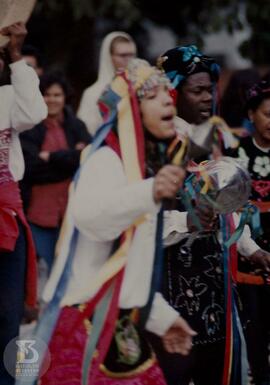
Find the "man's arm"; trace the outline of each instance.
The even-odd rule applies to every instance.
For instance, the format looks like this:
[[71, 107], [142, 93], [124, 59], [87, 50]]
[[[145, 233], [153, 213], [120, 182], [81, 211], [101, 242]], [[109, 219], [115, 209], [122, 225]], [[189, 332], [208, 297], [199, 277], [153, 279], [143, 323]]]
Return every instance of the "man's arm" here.
[[46, 118], [47, 114], [47, 107], [39, 90], [39, 80], [34, 70], [30, 67], [22, 60], [21, 51], [22, 46], [27, 33], [24, 23], [18, 22], [1, 30], [1, 33], [10, 37], [9, 45], [6, 48], [10, 56], [11, 62], [10, 66], [11, 72], [11, 83], [13, 87], [13, 95], [11, 113], [11, 118], [12, 128], [13, 128], [20, 132], [31, 128], [42, 120]]
[[161, 337], [163, 342], [164, 347], [168, 352], [173, 353], [179, 353], [183, 355], [188, 355], [192, 347], [192, 338], [197, 334], [179, 314], [177, 311], [170, 306], [160, 293], [156, 293], [154, 299], [151, 310], [148, 320], [146, 324], [146, 329], [151, 332]]

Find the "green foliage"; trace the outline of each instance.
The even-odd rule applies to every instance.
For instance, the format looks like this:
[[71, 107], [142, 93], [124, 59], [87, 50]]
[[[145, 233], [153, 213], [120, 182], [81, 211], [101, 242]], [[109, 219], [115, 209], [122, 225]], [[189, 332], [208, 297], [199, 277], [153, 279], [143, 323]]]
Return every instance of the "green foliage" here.
[[[188, 24], [197, 23], [199, 28], [205, 31], [210, 30], [214, 31], [220, 29], [224, 23], [231, 29], [239, 22], [237, 19], [239, 2], [235, 0], [201, 0], [199, 3], [198, 0], [167, 0], [166, 2], [159, 0], [39, 0], [35, 12], [44, 14], [51, 17], [63, 13], [66, 9], [70, 10], [73, 20], [77, 21], [84, 17], [90, 18], [99, 17], [105, 17], [114, 18], [119, 20], [124, 19], [131, 25], [144, 17], [147, 17], [161, 24], [169, 25], [176, 31], [183, 31], [187, 33]], [[222, 11], [225, 7], [229, 7], [226, 12]]]
[[101, 16], [102, 17], [108, 17], [118, 19], [126, 18], [130, 24], [136, 21], [140, 15], [139, 9], [133, 4], [131, 0], [38, 0], [36, 8], [36, 13], [42, 13], [50, 17], [54, 17], [64, 12], [68, 9], [70, 10], [72, 19], [76, 21], [86, 17], [90, 19]]
[[270, 44], [270, 0], [264, 0], [178, 0], [53, 0], [38, 0], [34, 15], [41, 23], [46, 24], [46, 46], [45, 53], [50, 55], [53, 60], [67, 67], [75, 51], [81, 57], [80, 66], [84, 65], [88, 68], [94, 68], [89, 58], [92, 49], [95, 45], [94, 29], [95, 19], [113, 20], [111, 26], [133, 32], [136, 28], [140, 28], [141, 19], [148, 18], [158, 24], [171, 28], [182, 40], [192, 41], [202, 46], [202, 37], [204, 33], [214, 33], [225, 27], [230, 32], [243, 28], [241, 7], [246, 6], [247, 19], [250, 24], [252, 32], [250, 39], [243, 43], [240, 48], [241, 53], [246, 57], [251, 59], [256, 64], [268, 64], [270, 60], [269, 50]]

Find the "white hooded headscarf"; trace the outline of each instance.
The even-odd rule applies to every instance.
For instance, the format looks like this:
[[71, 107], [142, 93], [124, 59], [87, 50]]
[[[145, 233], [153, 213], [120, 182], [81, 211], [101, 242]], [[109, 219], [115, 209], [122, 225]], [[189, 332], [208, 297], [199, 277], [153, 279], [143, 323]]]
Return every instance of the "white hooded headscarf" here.
[[118, 37], [123, 37], [129, 40], [133, 41], [130, 35], [126, 33], [118, 31], [116, 31], [108, 34], [104, 39], [101, 46], [100, 54], [99, 59], [99, 63], [98, 78], [96, 82], [85, 90], [82, 97], [77, 114], [78, 117], [85, 122], [89, 132], [92, 136], [96, 133], [97, 129], [102, 123], [102, 119], [97, 103], [98, 100], [105, 87], [109, 84], [113, 78], [115, 74], [115, 69], [112, 61], [111, 52], [111, 45], [114, 39]]

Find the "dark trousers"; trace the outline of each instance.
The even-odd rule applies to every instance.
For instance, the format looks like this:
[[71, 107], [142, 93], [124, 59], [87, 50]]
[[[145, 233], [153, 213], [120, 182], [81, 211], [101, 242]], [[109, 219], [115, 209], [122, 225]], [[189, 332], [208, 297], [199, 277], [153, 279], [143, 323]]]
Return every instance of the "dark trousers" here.
[[[4, 351], [8, 343], [19, 334], [19, 328], [23, 313], [24, 301], [25, 274], [26, 264], [26, 242], [23, 227], [19, 222], [19, 236], [17, 240], [15, 250], [9, 253], [0, 253], [0, 385], [13, 385], [15, 381], [13, 377], [7, 372], [3, 360]], [[15, 364], [16, 357], [14, 357], [14, 362]]]
[[191, 353], [187, 356], [183, 356], [179, 354], [174, 354], [168, 353], [164, 350], [161, 339], [149, 333], [149, 339], [155, 352], [166, 379], [168, 385], [189, 385], [192, 379], [194, 385], [222, 385], [222, 379], [224, 360], [225, 341], [217, 342], [212, 344], [198, 345], [193, 346]]
[[248, 356], [253, 378], [256, 385], [264, 384], [269, 385], [270, 381], [269, 353], [270, 331], [270, 316], [269, 312], [270, 298], [270, 285], [254, 285], [240, 284], [238, 288], [243, 307], [243, 316], [246, 321], [246, 326], [245, 331], [247, 344]]
[[31, 230], [35, 245], [38, 258], [43, 259], [47, 267], [49, 274], [53, 264], [55, 253], [55, 248], [59, 235], [60, 227], [56, 227], [52, 228], [43, 227], [30, 223]]

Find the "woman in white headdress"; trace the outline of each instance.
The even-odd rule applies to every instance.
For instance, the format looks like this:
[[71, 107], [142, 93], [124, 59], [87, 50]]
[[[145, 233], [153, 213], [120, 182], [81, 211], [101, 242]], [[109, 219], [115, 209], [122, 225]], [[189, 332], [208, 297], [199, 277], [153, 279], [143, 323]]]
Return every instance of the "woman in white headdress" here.
[[95, 134], [97, 129], [102, 123], [102, 118], [97, 103], [100, 96], [105, 87], [109, 85], [117, 70], [120, 70], [126, 67], [130, 59], [136, 56], [136, 46], [131, 36], [126, 33], [116, 31], [108, 34], [104, 39], [101, 46], [99, 61], [98, 77], [96, 82], [85, 90], [82, 97], [77, 114], [80, 119], [84, 121], [91, 135]]

